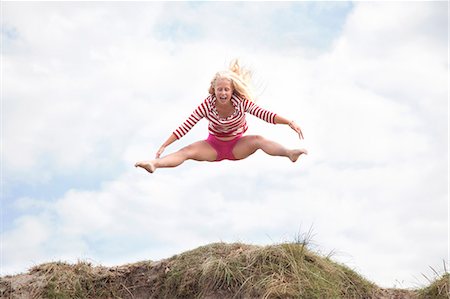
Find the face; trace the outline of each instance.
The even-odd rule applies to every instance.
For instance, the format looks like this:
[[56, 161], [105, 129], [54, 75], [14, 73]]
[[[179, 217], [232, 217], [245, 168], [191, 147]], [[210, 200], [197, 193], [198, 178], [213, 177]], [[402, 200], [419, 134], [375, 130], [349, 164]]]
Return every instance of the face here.
[[222, 104], [226, 104], [231, 101], [231, 97], [233, 92], [232, 84], [230, 80], [223, 78], [221, 78], [216, 81], [215, 86], [215, 94], [218, 102]]

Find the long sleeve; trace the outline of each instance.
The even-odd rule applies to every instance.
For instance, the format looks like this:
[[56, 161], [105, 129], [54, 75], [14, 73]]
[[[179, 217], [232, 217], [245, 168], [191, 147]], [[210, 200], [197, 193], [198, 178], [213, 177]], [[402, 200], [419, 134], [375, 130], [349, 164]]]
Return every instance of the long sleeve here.
[[248, 100], [244, 100], [244, 104], [245, 112], [247, 112], [269, 123], [275, 124], [275, 118], [276, 114], [267, 110], [264, 109], [255, 104], [255, 103]]
[[184, 123], [173, 132], [177, 139], [179, 139], [188, 133], [192, 128], [196, 124], [203, 118], [206, 116], [207, 110], [207, 103], [206, 99], [203, 103], [198, 106]]

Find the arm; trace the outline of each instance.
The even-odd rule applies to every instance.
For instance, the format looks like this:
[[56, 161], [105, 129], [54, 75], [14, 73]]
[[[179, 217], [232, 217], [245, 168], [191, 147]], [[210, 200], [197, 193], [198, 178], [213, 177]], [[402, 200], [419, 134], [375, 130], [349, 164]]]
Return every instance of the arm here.
[[297, 132], [299, 136], [300, 139], [304, 139], [303, 134], [300, 127], [292, 120], [291, 121], [279, 115], [275, 115], [275, 123], [278, 124], [288, 124], [290, 128]]
[[197, 108], [191, 115], [178, 129], [173, 132], [170, 136], [163, 144], [159, 149], [156, 154], [156, 158], [160, 158], [161, 155], [167, 146], [168, 146], [185, 135], [188, 131], [189, 132], [196, 123], [205, 116], [207, 108], [207, 100], [206, 100], [201, 104], [197, 107]]
[[161, 153], [162, 154], [166, 147], [173, 143], [173, 142], [177, 140], [177, 138], [173, 132], [170, 136], [163, 144], [159, 149], [156, 154], [156, 158], [160, 158]]
[[275, 124], [288, 124], [291, 128], [292, 129], [298, 133], [300, 139], [304, 139], [303, 134], [300, 128], [293, 120], [291, 121], [281, 116], [274, 113], [261, 108], [253, 102], [251, 102], [247, 100], [244, 101], [244, 106], [247, 112], [267, 122]]

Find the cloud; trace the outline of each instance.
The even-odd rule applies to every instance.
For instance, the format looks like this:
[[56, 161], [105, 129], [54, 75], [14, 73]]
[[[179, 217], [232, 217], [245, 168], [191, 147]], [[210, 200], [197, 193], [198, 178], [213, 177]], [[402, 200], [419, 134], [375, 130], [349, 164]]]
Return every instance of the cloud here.
[[[288, 33], [287, 26], [296, 31], [297, 27], [289, 25], [300, 15], [306, 15], [309, 9], [300, 4], [258, 6], [253, 3], [231, 4], [203, 4], [198, 6], [188, 3], [172, 4], [138, 3], [134, 5], [81, 3], [50, 3], [44, 6], [37, 3], [23, 4], [6, 3], [5, 8], [5, 81], [3, 93], [6, 126], [5, 135], [5, 168], [14, 180], [47, 182], [59, 174], [68, 175], [81, 169], [85, 173], [91, 173], [93, 178], [104, 173], [99, 173], [100, 168], [118, 174], [118, 170], [108, 161], [119, 160], [131, 138], [143, 131], [135, 128], [147, 128], [162, 122], [164, 131], [173, 130], [177, 122], [170, 123], [164, 120], [171, 118], [180, 122], [187, 116], [186, 111], [192, 110], [205, 95], [206, 85], [213, 73], [224, 66], [234, 56], [252, 57], [254, 47], [264, 48], [280, 42], [266, 42], [276, 40], [283, 42], [289, 39], [278, 36], [280, 32]], [[280, 13], [287, 14], [288, 25], [270, 26], [274, 32], [262, 40], [259, 31], [264, 19], [272, 20], [269, 24], [278, 24]], [[189, 38], [190, 31], [199, 31], [200, 38]], [[242, 16], [233, 22], [229, 21], [236, 12]], [[307, 41], [299, 49], [312, 43], [309, 36]], [[250, 31], [234, 34], [243, 28]], [[242, 36], [250, 36], [251, 40], [244, 40]], [[226, 40], [236, 40], [234, 45]], [[161, 111], [171, 111], [165, 115]], [[194, 81], [186, 78], [199, 78]], [[242, 27], [243, 22], [250, 25]], [[343, 5], [342, 12], [348, 5]]]
[[[447, 143], [446, 33], [441, 25], [446, 19], [442, 3], [383, 3], [331, 4], [252, 4], [135, 3], [131, 5], [115, 3], [4, 4], [5, 27], [4, 88], [4, 167], [9, 189], [25, 189], [31, 185], [50, 190], [44, 194], [11, 194], [7, 212], [14, 216], [3, 234], [3, 272], [22, 271], [32, 264], [51, 260], [87, 258], [109, 265], [144, 259], [158, 259], [217, 240], [265, 244], [293, 239], [300, 229], [313, 225], [318, 246], [323, 252], [338, 251], [336, 258], [360, 270], [366, 277], [388, 287], [402, 280], [405, 286], [414, 285], [413, 277], [431, 266], [439, 265], [445, 253], [448, 148]], [[296, 164], [281, 158], [269, 158], [260, 152], [241, 162], [201, 163], [188, 161], [177, 169], [159, 169], [152, 177], [131, 167], [136, 160], [151, 158], [158, 147], [204, 98], [212, 75], [237, 55], [255, 70], [260, 105], [299, 122], [307, 138], [301, 142], [289, 128], [279, 125], [271, 126], [249, 115], [250, 134], [260, 134], [290, 147], [307, 147], [311, 153]], [[169, 152], [207, 136], [204, 120], [181, 140], [171, 146]], [[267, 26], [284, 17], [285, 21], [270, 31]], [[87, 187], [76, 180], [96, 181], [95, 187]], [[327, 17], [336, 15], [336, 20], [324, 25]], [[312, 39], [318, 31], [327, 37]]]

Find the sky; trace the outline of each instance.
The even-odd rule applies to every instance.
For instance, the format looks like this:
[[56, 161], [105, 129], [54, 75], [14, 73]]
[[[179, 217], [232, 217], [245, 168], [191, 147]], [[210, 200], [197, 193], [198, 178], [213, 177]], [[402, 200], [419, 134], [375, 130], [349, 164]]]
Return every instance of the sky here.
[[[17, 274], [43, 262], [82, 260], [108, 266], [164, 258], [214, 242], [241, 242], [261, 246], [296, 241], [312, 231], [311, 249], [348, 266], [380, 286], [412, 288], [428, 284], [423, 276], [434, 277], [430, 267], [442, 273], [448, 255], [448, 2], [376, 2], [2, 2], [1, 131], [2, 156], [1, 227], [1, 275]], [[291, 148], [306, 148], [310, 153], [294, 163], [283, 157], [271, 157], [259, 152], [244, 160], [215, 163], [187, 161], [176, 169], [159, 169], [152, 175], [134, 167], [134, 162], [153, 158], [158, 148], [207, 96], [210, 81], [217, 71], [224, 70], [234, 57], [253, 70], [257, 105], [298, 122], [306, 138], [300, 141], [296, 133], [284, 125], [273, 125], [248, 115], [249, 134], [261, 135]], [[166, 149], [166, 154], [207, 137], [207, 122], [203, 119], [185, 136]]]

